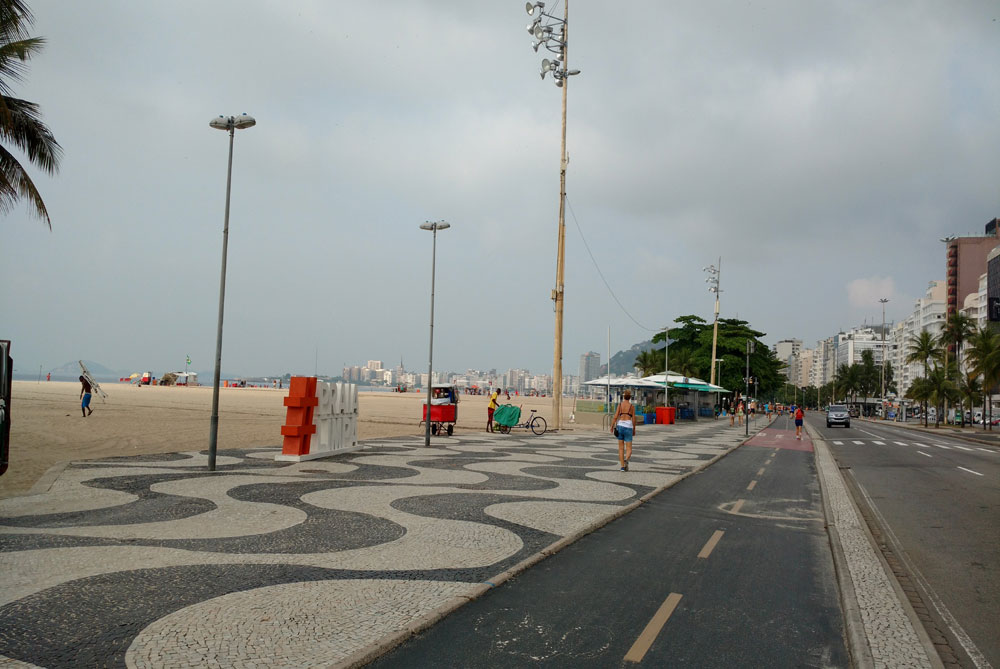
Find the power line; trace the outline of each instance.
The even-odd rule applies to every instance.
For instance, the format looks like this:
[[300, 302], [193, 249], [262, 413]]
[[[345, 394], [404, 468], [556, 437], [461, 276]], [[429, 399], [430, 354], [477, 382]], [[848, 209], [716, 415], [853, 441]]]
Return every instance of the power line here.
[[588, 244], [580, 226], [567, 194], [566, 199], [567, 206], [585, 247], [596, 270], [611, 296], [626, 316], [639, 327], [650, 332], [659, 332], [663, 328], [650, 328], [638, 322], [625, 307], [619, 299], [605, 277], [598, 264]]

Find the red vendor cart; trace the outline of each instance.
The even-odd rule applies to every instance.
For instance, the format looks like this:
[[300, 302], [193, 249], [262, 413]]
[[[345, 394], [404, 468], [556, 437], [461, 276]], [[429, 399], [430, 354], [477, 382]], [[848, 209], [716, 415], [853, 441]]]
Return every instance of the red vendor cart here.
[[[432, 434], [437, 435], [443, 432], [449, 436], [453, 434], [454, 426], [457, 420], [457, 414], [458, 394], [455, 386], [440, 384], [436, 384], [431, 388], [432, 396], [430, 410], [430, 425]], [[428, 408], [425, 400], [422, 406], [422, 416], [421, 425], [428, 420]]]

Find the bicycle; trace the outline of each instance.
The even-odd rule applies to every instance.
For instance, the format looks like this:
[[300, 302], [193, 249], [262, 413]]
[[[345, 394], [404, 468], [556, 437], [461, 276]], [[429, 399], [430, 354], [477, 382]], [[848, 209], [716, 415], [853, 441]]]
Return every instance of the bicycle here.
[[545, 433], [547, 429], [547, 423], [543, 416], [535, 415], [538, 411], [532, 408], [527, 419], [523, 422], [512, 425], [508, 425], [498, 424], [500, 432], [504, 434], [508, 434], [512, 428], [519, 428], [528, 429], [536, 435], [541, 435]]

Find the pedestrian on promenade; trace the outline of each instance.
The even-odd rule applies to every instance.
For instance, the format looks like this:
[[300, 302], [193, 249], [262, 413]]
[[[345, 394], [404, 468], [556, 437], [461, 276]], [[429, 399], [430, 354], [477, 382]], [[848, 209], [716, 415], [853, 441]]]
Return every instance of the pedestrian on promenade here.
[[81, 406], [83, 417], [87, 417], [92, 411], [90, 404], [92, 397], [92, 388], [90, 383], [82, 374], [79, 378], [82, 385], [80, 397], [81, 396], [82, 401]]
[[738, 425], [742, 427], [745, 411], [745, 404], [743, 400], [741, 400], [738, 405], [737, 410], [737, 417]]
[[499, 396], [499, 389], [495, 389], [491, 394], [488, 409], [488, 417], [487, 432], [494, 432], [493, 425], [493, 418], [494, 412], [498, 405], [497, 401]]
[[619, 404], [612, 422], [612, 433], [618, 437], [618, 450], [621, 472], [628, 471], [628, 465], [632, 452], [632, 445], [635, 428], [635, 407], [630, 403], [631, 395], [630, 390], [625, 390], [622, 400]]
[[802, 432], [803, 424], [804, 413], [801, 407], [798, 407], [795, 411], [794, 417], [796, 430], [796, 439], [801, 441], [801, 436]]

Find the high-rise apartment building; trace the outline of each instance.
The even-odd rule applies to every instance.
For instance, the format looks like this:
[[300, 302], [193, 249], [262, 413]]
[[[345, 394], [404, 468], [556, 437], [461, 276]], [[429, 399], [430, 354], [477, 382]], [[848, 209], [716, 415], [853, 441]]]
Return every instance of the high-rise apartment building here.
[[977, 292], [979, 276], [987, 271], [987, 256], [1000, 242], [1000, 220], [994, 219], [985, 225], [985, 236], [951, 237], [946, 239], [947, 315], [953, 313], [962, 308], [966, 295]]
[[601, 357], [599, 353], [591, 351], [580, 356], [579, 382], [584, 383], [600, 376]]

